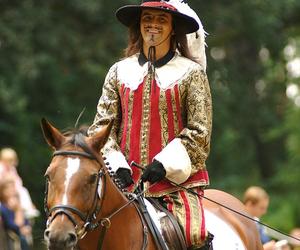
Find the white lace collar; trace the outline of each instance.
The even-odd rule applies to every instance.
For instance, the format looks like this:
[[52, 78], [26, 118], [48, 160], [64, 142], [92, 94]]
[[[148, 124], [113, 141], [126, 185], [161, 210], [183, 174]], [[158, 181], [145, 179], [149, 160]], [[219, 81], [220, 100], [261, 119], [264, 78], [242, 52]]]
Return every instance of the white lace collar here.
[[[186, 58], [181, 56], [176, 52], [174, 56], [168, 63], [161, 67], [155, 69], [155, 78], [158, 85], [161, 89], [165, 90], [172, 87], [184, 77], [196, 63]], [[127, 87], [132, 90], [136, 90], [143, 81], [148, 72], [148, 63], [146, 63], [142, 66], [139, 64], [138, 59], [139, 54], [136, 54], [117, 63], [117, 72], [118, 80]]]

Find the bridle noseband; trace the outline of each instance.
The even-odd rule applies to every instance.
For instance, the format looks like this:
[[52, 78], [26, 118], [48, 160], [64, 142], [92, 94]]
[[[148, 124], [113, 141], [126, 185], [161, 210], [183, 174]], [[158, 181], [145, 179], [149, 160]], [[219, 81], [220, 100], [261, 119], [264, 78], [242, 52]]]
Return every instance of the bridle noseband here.
[[[49, 181], [50, 180], [46, 179], [46, 184], [44, 205], [44, 209], [47, 217], [48, 217], [47, 224], [47, 229], [56, 217], [60, 214], [66, 215], [69, 220], [71, 221], [75, 228], [76, 233], [78, 238], [81, 239], [85, 236], [87, 232], [95, 229], [99, 226], [99, 222], [92, 223], [96, 220], [97, 216], [101, 209], [102, 203], [99, 206], [98, 201], [98, 188], [100, 179], [104, 177], [104, 189], [105, 187], [106, 171], [101, 168], [98, 173], [96, 181], [97, 185], [94, 194], [93, 202], [90, 210], [86, 214], [75, 207], [68, 205], [56, 205], [48, 209], [48, 189]], [[65, 151], [62, 150], [53, 152], [53, 157], [58, 156], [66, 156], [71, 155], [80, 156], [94, 160], [101, 166], [102, 165], [98, 158], [91, 153], [84, 152], [78, 151]], [[79, 226], [74, 218], [73, 214], [77, 215], [83, 222], [83, 226], [79, 229]], [[104, 192], [102, 189], [100, 200], [103, 201], [103, 196]]]

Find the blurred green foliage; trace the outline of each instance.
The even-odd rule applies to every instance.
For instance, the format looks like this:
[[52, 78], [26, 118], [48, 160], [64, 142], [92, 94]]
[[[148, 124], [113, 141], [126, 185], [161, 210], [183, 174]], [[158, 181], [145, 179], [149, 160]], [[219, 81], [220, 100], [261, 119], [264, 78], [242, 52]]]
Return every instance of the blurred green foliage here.
[[[299, 214], [300, 208], [300, 167], [300, 102], [296, 92], [292, 99], [287, 97], [286, 90], [291, 83], [299, 87], [299, 75], [291, 73], [286, 65], [292, 60], [300, 57], [300, 0], [267, 0], [211, 1], [189, 0], [190, 4], [202, 19], [205, 29], [209, 34], [207, 38], [208, 74], [211, 86], [214, 106], [214, 121], [211, 153], [208, 163], [212, 188], [219, 188], [232, 193], [240, 198], [248, 185], [262, 185], [269, 193], [272, 199], [269, 212], [265, 219], [267, 223], [286, 231], [300, 224]], [[109, 67], [122, 56], [122, 50], [126, 45], [127, 37], [126, 28], [117, 22], [114, 13], [118, 7], [139, 1], [109, 0], [36, 1], [32, 0], [0, 0], [0, 147], [10, 146], [16, 149], [20, 157], [20, 166], [19, 171], [35, 202], [41, 211], [43, 206], [44, 172], [50, 160], [51, 153], [43, 139], [39, 124], [40, 118], [45, 117], [61, 129], [73, 126], [79, 113], [85, 106], [86, 110], [81, 122], [90, 125], [94, 116], [103, 81]], [[36, 239], [41, 239], [44, 221], [42, 217], [37, 223]]]

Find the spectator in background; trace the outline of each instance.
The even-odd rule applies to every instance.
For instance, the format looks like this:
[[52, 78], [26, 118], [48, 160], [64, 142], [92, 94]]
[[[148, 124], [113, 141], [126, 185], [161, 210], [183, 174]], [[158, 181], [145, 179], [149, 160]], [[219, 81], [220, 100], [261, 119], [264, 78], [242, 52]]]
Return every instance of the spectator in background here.
[[19, 161], [18, 162], [18, 157], [16, 151], [11, 148], [3, 148], [0, 152], [0, 180], [3, 180], [7, 178], [13, 178], [16, 186], [17, 191], [19, 195], [22, 208], [24, 210], [26, 218], [31, 219], [36, 217], [39, 216], [39, 212], [35, 207], [33, 204], [28, 191], [23, 185], [22, 179], [20, 177], [17, 172], [17, 168]]
[[[257, 186], [251, 186], [245, 191], [243, 199], [247, 212], [254, 218], [258, 221], [259, 221], [261, 217], [265, 214], [266, 214], [269, 204], [269, 196], [266, 191], [262, 188]], [[282, 250], [285, 249], [289, 249], [283, 247], [289, 247], [286, 245], [279, 248], [276, 246], [276, 242], [269, 237], [265, 232], [264, 226], [260, 225], [262, 224], [257, 223], [258, 230], [260, 235], [261, 241], [265, 250], [273, 250], [278, 249]]]
[[21, 179], [17, 172], [17, 168], [19, 161], [18, 162], [18, 157], [15, 151], [11, 148], [2, 148], [0, 152], [0, 179], [2, 179], [9, 176], [14, 178], [15, 182], [17, 186], [22, 186], [23, 184]]
[[[6, 233], [4, 228], [4, 224], [1, 213], [1, 209], [0, 211], [0, 244], [2, 248], [0, 249], [3, 250], [7, 250], [7, 242]], [[1, 207], [1, 202], [0, 205]]]
[[[290, 235], [298, 239], [300, 239], [300, 228], [295, 228], [291, 230]], [[298, 241], [295, 239], [291, 245], [292, 246], [292, 250], [300, 250], [300, 241]]]
[[22, 250], [29, 250], [29, 245], [27, 241], [27, 238], [31, 239], [31, 227], [26, 219], [22, 208], [20, 202], [19, 195], [16, 189], [15, 178], [9, 177], [1, 180], [0, 185], [0, 207], [1, 215], [3, 223], [5, 230], [14, 232], [18, 236], [20, 240]]

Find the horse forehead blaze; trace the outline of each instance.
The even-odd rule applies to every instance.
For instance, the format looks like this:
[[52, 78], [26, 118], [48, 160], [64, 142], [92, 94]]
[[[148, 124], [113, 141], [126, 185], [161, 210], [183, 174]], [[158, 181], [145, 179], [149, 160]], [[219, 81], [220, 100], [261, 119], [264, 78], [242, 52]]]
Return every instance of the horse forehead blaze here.
[[[96, 188], [97, 188], [96, 184], [98, 170], [96, 164], [93, 164], [90, 160], [80, 157], [57, 156], [53, 159], [53, 163], [51, 163], [51, 169], [47, 171], [49, 174], [49, 176], [48, 206], [52, 207], [58, 204], [65, 205], [71, 205], [83, 211], [89, 207], [90, 203], [94, 196], [92, 195], [97, 191]], [[82, 198], [77, 198], [80, 196]]]
[[67, 196], [68, 190], [70, 183], [72, 177], [79, 171], [80, 163], [80, 159], [78, 158], [74, 158], [68, 157], [67, 160], [67, 166], [65, 170], [65, 175], [63, 199], [62, 201], [63, 205], [69, 204], [68, 203], [68, 198]]

